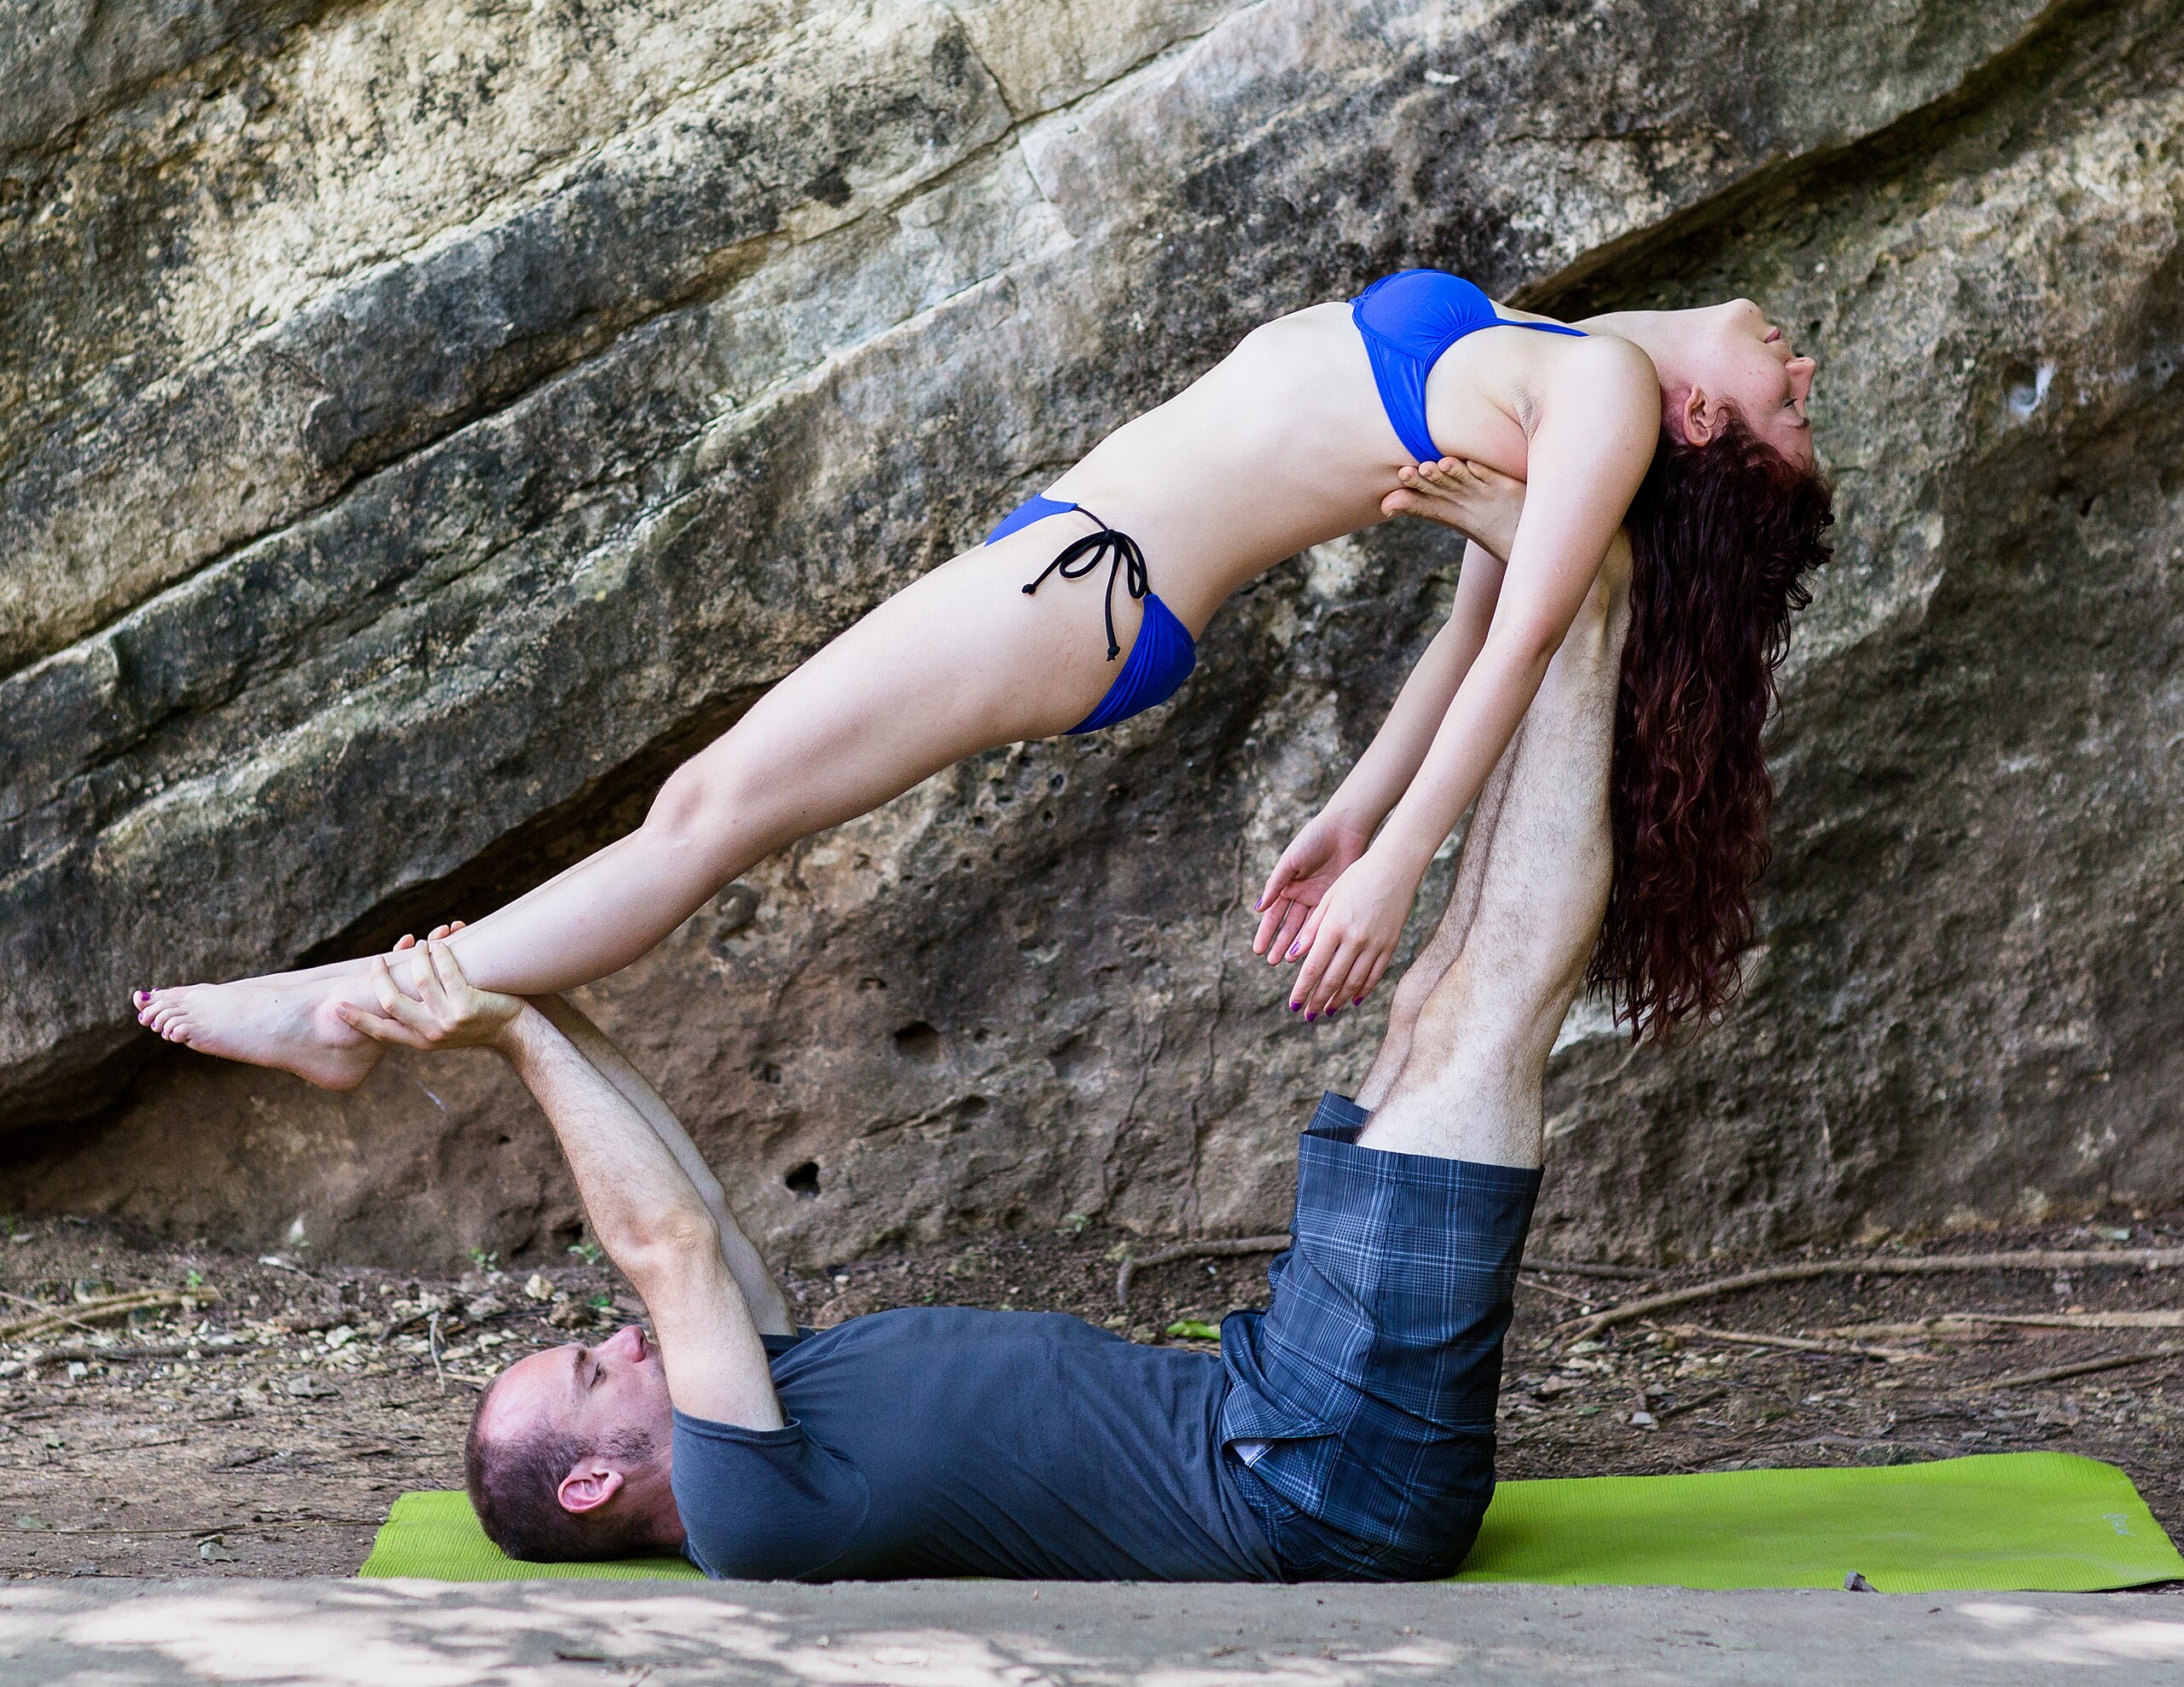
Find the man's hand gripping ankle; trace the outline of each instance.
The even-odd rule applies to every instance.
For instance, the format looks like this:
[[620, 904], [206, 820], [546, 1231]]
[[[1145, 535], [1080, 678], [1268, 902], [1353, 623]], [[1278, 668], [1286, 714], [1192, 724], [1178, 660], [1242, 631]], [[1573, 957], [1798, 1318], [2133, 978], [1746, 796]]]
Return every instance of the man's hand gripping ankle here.
[[446, 937], [462, 927], [460, 922], [434, 929], [421, 947], [405, 936], [395, 952], [410, 957], [406, 989], [385, 956], [374, 959], [369, 978], [382, 1011], [379, 1013], [338, 1001], [334, 1010], [351, 1028], [376, 1041], [428, 1051], [476, 1047], [503, 1048], [530, 1005], [520, 997], [478, 989], [468, 981]]

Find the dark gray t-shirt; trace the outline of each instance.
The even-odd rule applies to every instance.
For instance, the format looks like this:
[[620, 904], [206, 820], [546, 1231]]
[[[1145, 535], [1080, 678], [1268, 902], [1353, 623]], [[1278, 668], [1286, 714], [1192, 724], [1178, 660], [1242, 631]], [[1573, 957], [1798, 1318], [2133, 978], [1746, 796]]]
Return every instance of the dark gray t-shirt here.
[[1219, 1359], [1205, 1354], [1136, 1345], [1067, 1315], [932, 1307], [874, 1313], [791, 1342], [768, 1341], [787, 1428], [762, 1432], [674, 1415], [672, 1481], [692, 1561], [714, 1577], [823, 1580], [958, 1575], [1083, 1580], [1281, 1580], [1258, 1522], [1236, 1490], [1220, 1442], [1219, 1412], [1229, 1384]]

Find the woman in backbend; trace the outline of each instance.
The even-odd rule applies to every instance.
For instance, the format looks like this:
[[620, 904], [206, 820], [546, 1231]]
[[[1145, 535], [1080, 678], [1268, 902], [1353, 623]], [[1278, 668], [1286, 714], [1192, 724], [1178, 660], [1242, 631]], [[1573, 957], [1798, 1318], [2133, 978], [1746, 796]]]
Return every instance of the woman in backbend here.
[[[1349, 303], [1316, 305], [1263, 325], [1174, 399], [1118, 429], [987, 538], [884, 602], [767, 693], [735, 726], [668, 779], [640, 828], [459, 934], [463, 971], [481, 988], [534, 996], [588, 983], [633, 962], [752, 864], [801, 838], [864, 814], [961, 758], [1012, 742], [1107, 727], [1167, 699], [1190, 670], [1197, 635], [1230, 594], [1286, 557], [1411, 508], [1461, 523], [1448, 477], [1418, 471], [1459, 458], [1528, 483], [1513, 539], [1469, 551], [1454, 610], [1339, 796], [1287, 851], [1268, 884], [1259, 948], [1303, 960], [1292, 1004], [1314, 1016], [1361, 1000], [1388, 965], [1424, 871], [1497, 762], [1622, 530], [1630, 536], [1633, 604], [1617, 751], [1618, 872], [1598, 974], [1641, 1030], [1716, 1008], [1734, 985], [1733, 954], [1750, 936], [1749, 887], [1764, 858], [1769, 786], [1757, 742], [1803, 571], [1824, 558], [1829, 496], [1816, 472], [1804, 403], [1815, 366], [1747, 299], [1691, 310], [1607, 313], [1571, 327], [1496, 307], [1472, 284], [1438, 270], [1403, 270]], [[140, 1019], [170, 1040], [342, 1089], [362, 1081], [380, 1051], [345, 1022], [345, 1005], [371, 1007], [366, 959], [301, 973], [136, 994]]]

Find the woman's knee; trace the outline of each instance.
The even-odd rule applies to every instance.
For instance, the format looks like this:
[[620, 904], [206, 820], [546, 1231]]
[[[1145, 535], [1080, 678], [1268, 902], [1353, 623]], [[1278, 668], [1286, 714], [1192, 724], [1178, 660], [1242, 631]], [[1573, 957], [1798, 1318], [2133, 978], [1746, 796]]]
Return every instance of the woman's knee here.
[[733, 851], [737, 838], [765, 823], [765, 807], [758, 782], [750, 780], [736, 758], [709, 751], [682, 764], [661, 786], [648, 813], [643, 829], [657, 839], [676, 846], [712, 851]]

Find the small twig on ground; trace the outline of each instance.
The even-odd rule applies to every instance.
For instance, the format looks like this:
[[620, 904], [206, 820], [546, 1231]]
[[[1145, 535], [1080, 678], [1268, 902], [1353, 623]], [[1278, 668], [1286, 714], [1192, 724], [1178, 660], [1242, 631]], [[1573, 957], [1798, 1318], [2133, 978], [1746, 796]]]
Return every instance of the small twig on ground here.
[[384, 1519], [312, 1519], [286, 1522], [230, 1522], [206, 1527], [188, 1528], [145, 1528], [92, 1527], [30, 1529], [19, 1525], [10, 1527], [9, 1532], [57, 1537], [97, 1535], [208, 1537], [229, 1533], [243, 1533], [276, 1529], [294, 1529], [326, 1527], [342, 1528], [380, 1528]]
[[1938, 1320], [2065, 1330], [2146, 1329], [2184, 1328], [2184, 1309], [2156, 1309], [2152, 1310], [2018, 1314], [2013, 1313], [1957, 1313], [1937, 1315]]
[[215, 1357], [230, 1356], [246, 1350], [239, 1347], [206, 1349], [200, 1342], [193, 1338], [177, 1338], [169, 1341], [99, 1347], [81, 1343], [69, 1343], [26, 1349], [20, 1356], [26, 1365], [73, 1361], [90, 1363], [122, 1363], [153, 1359], [184, 1358], [195, 1349], [202, 1356], [208, 1351]]
[[183, 1444], [189, 1438], [183, 1435], [155, 1440], [79, 1449], [63, 1446], [49, 1450], [74, 1458], [82, 1458]]
[[1287, 1234], [1226, 1239], [1210, 1239], [1177, 1244], [1140, 1256], [1126, 1257], [1119, 1267], [1117, 1279], [1118, 1303], [1126, 1310], [1134, 1274], [1141, 1269], [1186, 1258], [1204, 1257], [1232, 1257], [1278, 1252], [1290, 1246], [1291, 1237]]
[[2030, 1251], [1947, 1255], [1871, 1255], [1838, 1260], [1803, 1261], [1767, 1267], [1623, 1303], [1584, 1319], [1570, 1334], [1572, 1340], [1588, 1339], [1614, 1325], [1700, 1300], [1774, 1284], [1809, 1280], [1829, 1275], [1901, 1276], [1972, 1271], [2075, 1269], [2090, 1267], [2161, 1269], [2184, 1267], [2184, 1249], [2118, 1249]]
[[1711, 1404], [1733, 1392], [1728, 1387], [1721, 1387], [1688, 1400], [1652, 1408], [1658, 1421], [1664, 1421], [1669, 1417]]
[[1618, 1279], [1650, 1280], [1661, 1274], [1656, 1268], [1618, 1266], [1588, 1262], [1527, 1259], [1521, 1263], [1520, 1270], [1526, 1272], [1568, 1275]]
[[1694, 1325], [1662, 1325], [1666, 1333], [1685, 1339], [1711, 1340], [1804, 1353], [1871, 1358], [1894, 1363], [1930, 1357], [1904, 1349], [1850, 1342], [1733, 1330]]
[[1525, 1286], [1535, 1290], [1577, 1304], [1582, 1308], [1589, 1309], [1596, 1297], [1570, 1291], [1544, 1282], [1527, 1279]]
[[1972, 1383], [1968, 1391], [1983, 1392], [2063, 1380], [2079, 1376], [2130, 1366], [2184, 1354], [2184, 1344], [2170, 1343], [2154, 1348], [2004, 1376]]
[[441, 1392], [444, 1393], [445, 1374], [442, 1364], [439, 1345], [439, 1313], [436, 1309], [430, 1316], [427, 1330], [428, 1348], [434, 1372]]
[[218, 1298], [209, 1289], [190, 1290], [141, 1290], [77, 1304], [72, 1310], [54, 1307], [9, 1291], [0, 1290], [0, 1297], [35, 1309], [38, 1315], [0, 1325], [0, 1342], [33, 1338], [55, 1328], [70, 1325], [99, 1334], [91, 1320], [109, 1319], [141, 1309], [179, 1306], [194, 1307], [200, 1300], [209, 1301]]

